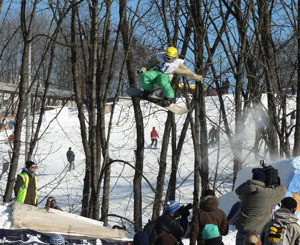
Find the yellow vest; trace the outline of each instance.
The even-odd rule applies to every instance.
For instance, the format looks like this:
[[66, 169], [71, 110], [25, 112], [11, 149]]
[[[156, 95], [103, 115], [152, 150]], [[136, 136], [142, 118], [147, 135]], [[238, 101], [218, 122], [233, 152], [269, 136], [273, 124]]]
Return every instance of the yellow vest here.
[[[20, 188], [17, 197], [16, 202], [24, 203], [26, 196], [29, 182], [29, 178], [28, 173], [24, 172], [19, 174], [18, 175], [22, 177], [24, 183], [23, 184]], [[34, 176], [35, 184], [35, 200], [34, 202], [36, 205], [37, 201], [37, 180], [36, 176]]]

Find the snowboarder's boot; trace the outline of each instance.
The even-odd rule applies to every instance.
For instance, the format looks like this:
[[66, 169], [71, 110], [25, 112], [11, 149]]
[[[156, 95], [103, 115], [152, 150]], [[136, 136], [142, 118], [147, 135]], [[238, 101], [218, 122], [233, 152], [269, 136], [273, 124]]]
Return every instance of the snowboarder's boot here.
[[140, 92], [139, 97], [144, 98], [142, 99], [147, 99], [152, 93], [152, 91], [141, 91], [141, 94]]
[[164, 98], [160, 103], [161, 106], [163, 107], [167, 107], [171, 105], [173, 103], [174, 99], [168, 98]]

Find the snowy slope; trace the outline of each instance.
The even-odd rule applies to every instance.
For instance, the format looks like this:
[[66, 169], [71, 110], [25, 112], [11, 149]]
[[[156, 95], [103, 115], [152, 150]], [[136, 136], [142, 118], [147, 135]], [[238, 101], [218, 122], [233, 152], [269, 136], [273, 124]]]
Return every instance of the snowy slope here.
[[[45, 203], [45, 197], [52, 194], [64, 211], [78, 214], [80, 210], [85, 165], [80, 136], [80, 131], [76, 108], [66, 109], [61, 110], [57, 108], [46, 112], [43, 129], [48, 129], [41, 137], [33, 160], [37, 162], [39, 167], [37, 172], [39, 189], [38, 194], [39, 206], [43, 207]], [[134, 117], [132, 105], [130, 100], [121, 100], [116, 107], [116, 111], [113, 117], [113, 123], [110, 144], [110, 157], [127, 161], [134, 164], [134, 151], [136, 147], [136, 134]], [[131, 168], [117, 162], [112, 165], [112, 175], [109, 213], [120, 215], [133, 220], [133, 194], [132, 187], [134, 172]], [[150, 145], [150, 134], [152, 127], [156, 127], [160, 136], [157, 150], [145, 148], [144, 174], [153, 186], [155, 186], [162, 138], [167, 114], [162, 108], [149, 103], [141, 102], [143, 110], [146, 142]], [[216, 185], [223, 195], [232, 189], [230, 177], [232, 170], [232, 156], [225, 133], [220, 135], [220, 151], [215, 148], [210, 148], [209, 152], [211, 180], [214, 179], [216, 163], [219, 163], [218, 170], [218, 176]], [[188, 130], [179, 168], [177, 199], [180, 203], [185, 204], [192, 202], [194, 157], [191, 134]], [[154, 194], [147, 183], [143, 180], [143, 206], [144, 210], [143, 223], [150, 217], [152, 212], [151, 208]], [[216, 97], [206, 97], [207, 105], [207, 115], [209, 119], [217, 123], [219, 118], [219, 103]], [[245, 141], [245, 146], [249, 142], [253, 143], [254, 125], [253, 113], [249, 113], [247, 120], [247, 132], [242, 136]], [[66, 152], [70, 146], [75, 153], [75, 170], [67, 172], [67, 165]], [[2, 205], [0, 209], [1, 214], [0, 227], [9, 227], [9, 210]], [[230, 193], [226, 198], [232, 202], [221, 202], [221, 207], [226, 213], [229, 208], [229, 203], [233, 203], [236, 197]], [[2, 144], [0, 159], [4, 162], [8, 157], [9, 145]], [[225, 95], [224, 99], [228, 110], [232, 112], [232, 95]], [[176, 125], [179, 133], [186, 115], [176, 116]], [[4, 194], [7, 177], [5, 173], [0, 183], [0, 195]], [[249, 176], [248, 171], [243, 169], [237, 180], [239, 184]], [[234, 231], [225, 238], [225, 244], [232, 244], [235, 235]], [[245, 165], [255, 162], [252, 154], [246, 154]], [[10, 132], [0, 132], [0, 142], [5, 142]], [[170, 165], [171, 149], [168, 154], [168, 163], [166, 184], [170, 173]], [[110, 225], [120, 224], [120, 219], [110, 218]], [[106, 116], [107, 126], [110, 116], [110, 112]], [[129, 223], [125, 223], [128, 229], [132, 229]], [[19, 164], [18, 172], [23, 166]], [[19, 163], [25, 162], [23, 157]], [[235, 126], [231, 121], [232, 130]], [[291, 111], [295, 105], [291, 104]], [[57, 112], [61, 113], [56, 117]]]

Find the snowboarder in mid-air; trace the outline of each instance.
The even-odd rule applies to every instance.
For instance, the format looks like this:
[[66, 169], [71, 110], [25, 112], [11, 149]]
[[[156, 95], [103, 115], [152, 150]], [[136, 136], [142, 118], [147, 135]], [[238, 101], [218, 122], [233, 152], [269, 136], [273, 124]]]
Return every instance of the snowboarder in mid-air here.
[[159, 53], [150, 59], [146, 65], [141, 68], [138, 72], [142, 74], [140, 80], [144, 90], [141, 96], [143, 98], [148, 98], [155, 89], [154, 84], [158, 85], [162, 89], [163, 97], [162, 106], [166, 107], [170, 105], [175, 97], [175, 95], [170, 82], [172, 79], [174, 74], [185, 77], [192, 80], [198, 81], [202, 81], [203, 79], [202, 75], [197, 75], [184, 65], [184, 60], [178, 58], [178, 50], [174, 47], [168, 47], [165, 52]]

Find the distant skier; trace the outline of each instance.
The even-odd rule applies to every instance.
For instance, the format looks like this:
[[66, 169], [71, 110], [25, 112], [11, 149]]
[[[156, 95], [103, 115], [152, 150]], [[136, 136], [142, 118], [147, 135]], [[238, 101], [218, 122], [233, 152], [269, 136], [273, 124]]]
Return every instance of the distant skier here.
[[159, 138], [159, 136], [155, 128], [156, 127], [153, 127], [151, 132], [150, 135], [151, 139], [151, 143], [150, 147], [152, 148], [154, 144], [154, 148], [157, 148], [157, 138]]
[[4, 162], [2, 169], [2, 171], [0, 176], [0, 180], [2, 179], [3, 173], [4, 175], [7, 171], [9, 167], [10, 163], [11, 162]]
[[36, 175], [35, 173], [37, 169], [37, 165], [32, 161], [26, 161], [25, 165], [26, 167], [22, 169], [21, 173], [17, 175], [17, 180], [14, 187], [14, 190], [16, 198], [16, 202], [18, 202], [36, 206], [37, 204], [37, 180]]
[[213, 125], [209, 132], [209, 146], [216, 146], [214, 145], [218, 144], [219, 140], [219, 130]]
[[73, 168], [74, 171], [75, 167], [74, 163], [75, 159], [75, 154], [71, 149], [71, 147], [69, 147], [69, 149], [66, 154], [68, 162], [69, 162], [69, 170], [70, 172]]
[[142, 73], [140, 81], [144, 89], [142, 96], [146, 99], [154, 90], [154, 84], [158, 85], [162, 90], [164, 99], [162, 105], [164, 107], [168, 106], [172, 103], [175, 96], [174, 92], [170, 83], [172, 79], [174, 74], [181, 76], [187, 77], [187, 79], [198, 81], [202, 81], [203, 79], [202, 75], [197, 75], [184, 65], [184, 60], [178, 58], [178, 50], [174, 47], [168, 47], [164, 52], [157, 54], [150, 59], [148, 63], [139, 70], [138, 73]]

